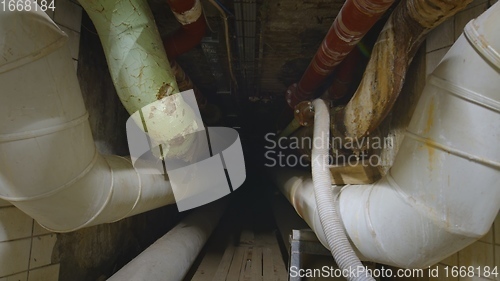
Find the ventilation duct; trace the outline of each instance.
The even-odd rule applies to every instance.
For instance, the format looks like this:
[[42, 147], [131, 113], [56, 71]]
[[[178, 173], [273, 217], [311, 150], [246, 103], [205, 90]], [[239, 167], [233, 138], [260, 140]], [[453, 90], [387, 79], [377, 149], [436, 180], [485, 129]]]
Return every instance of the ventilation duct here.
[[[35, 219], [43, 226], [53, 231], [62, 232], [72, 231], [83, 227], [110, 222], [173, 203], [174, 199], [170, 185], [163, 175], [146, 175], [137, 173], [128, 159], [111, 155], [102, 156], [96, 151], [74, 67], [66, 42], [66, 36], [48, 16], [32, 3], [31, 11], [13, 12], [0, 12], [0, 38], [4, 39], [0, 45], [0, 82], [2, 86], [0, 101], [0, 198], [8, 201]], [[126, 47], [123, 42], [131, 42], [126, 38], [106, 37], [105, 47], [115, 46], [121, 48], [121, 57], [132, 60], [133, 55], [138, 56], [138, 48]], [[111, 72], [119, 91], [130, 91], [126, 83], [122, 84], [123, 80], [133, 80], [122, 72]], [[138, 102], [148, 102], [140, 99], [152, 91], [148, 82], [135, 87], [143, 96], [136, 96]], [[165, 63], [167, 67], [159, 83], [170, 79], [175, 87], [175, 81], [169, 75], [167, 58], [155, 60], [155, 64]], [[150, 72], [143, 72], [151, 79], [160, 79]], [[158, 89], [154, 89], [152, 94], [154, 98]], [[136, 29], [131, 29], [133, 34], [138, 34]], [[142, 42], [133, 42], [138, 45]]]
[[[500, 203], [500, 150], [498, 146], [500, 135], [500, 41], [496, 28], [500, 25], [500, 4], [497, 3], [481, 16], [467, 25], [464, 32], [430, 76], [418, 104], [392, 168], [382, 179], [371, 185], [351, 185], [332, 187], [340, 192], [337, 206], [346, 231], [353, 245], [364, 259], [390, 265], [407, 268], [422, 268], [432, 265], [472, 243], [487, 233], [499, 211]], [[327, 245], [318, 214], [310, 173], [282, 169], [274, 172], [276, 183], [298, 212], [316, 233], [323, 244]]]

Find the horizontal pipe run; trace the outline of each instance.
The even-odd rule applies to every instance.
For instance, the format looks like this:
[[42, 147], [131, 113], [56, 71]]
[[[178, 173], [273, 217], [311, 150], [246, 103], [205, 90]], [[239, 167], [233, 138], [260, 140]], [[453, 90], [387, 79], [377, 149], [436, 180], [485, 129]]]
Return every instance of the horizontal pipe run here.
[[166, 234], [149, 247], [112, 276], [107, 280], [111, 281], [115, 280], [141, 281], [145, 280], [152, 281], [182, 281], [198, 255], [218, 223], [225, 209], [225, 201], [218, 201], [197, 209]]

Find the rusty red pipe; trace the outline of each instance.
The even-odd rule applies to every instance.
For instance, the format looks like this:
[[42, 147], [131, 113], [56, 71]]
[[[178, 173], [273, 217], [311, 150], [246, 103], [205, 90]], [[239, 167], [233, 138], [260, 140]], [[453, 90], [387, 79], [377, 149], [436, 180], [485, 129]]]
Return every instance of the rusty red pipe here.
[[394, 0], [347, 0], [336, 18], [322, 43], [308, 67], [299, 82], [290, 86], [287, 91], [286, 96], [287, 102], [292, 108], [301, 101], [313, 98], [313, 94], [319, 87], [326, 77], [331, 74], [335, 67], [340, 63], [394, 2]]
[[326, 98], [330, 100], [339, 100], [348, 94], [350, 88], [356, 77], [356, 71], [359, 66], [362, 65], [363, 57], [362, 53], [360, 52], [358, 48], [354, 48], [347, 56], [338, 66], [336, 70], [336, 74], [332, 83], [330, 87], [328, 88]]
[[181, 27], [163, 41], [168, 58], [172, 60], [178, 56], [190, 50], [201, 42], [202, 39], [205, 34], [207, 26], [203, 13], [200, 1], [198, 0], [167, 0], [167, 2], [179, 23], [181, 23]]
[[[203, 13], [201, 4], [199, 0], [166, 0], [177, 20], [182, 26], [163, 41], [166, 52], [180, 90], [183, 91], [193, 89], [198, 106], [204, 115], [214, 116], [217, 109], [213, 106], [209, 106], [207, 100], [180, 66], [176, 63], [175, 58], [180, 55], [190, 50], [200, 43], [206, 31], [207, 25]], [[212, 119], [216, 123], [218, 117]]]

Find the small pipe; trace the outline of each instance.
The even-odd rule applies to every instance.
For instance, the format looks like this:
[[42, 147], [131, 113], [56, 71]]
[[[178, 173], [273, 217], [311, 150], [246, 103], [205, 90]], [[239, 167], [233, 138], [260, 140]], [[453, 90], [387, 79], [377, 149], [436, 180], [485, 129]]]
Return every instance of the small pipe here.
[[286, 95], [287, 103], [293, 108], [297, 104], [302, 101], [313, 98], [314, 93], [325, 79], [355, 46], [393, 3], [395, 0], [347, 0], [332, 25], [311, 62], [298, 83], [290, 86]]
[[176, 63], [175, 58], [180, 55], [190, 50], [195, 46], [199, 44], [204, 36], [208, 25], [199, 0], [180, 1], [178, 0], [167, 1], [177, 19], [182, 26], [175, 33], [164, 40], [164, 44], [167, 55], [171, 60], [170, 64], [179, 87], [179, 91], [193, 90], [195, 95], [198, 106], [206, 122], [213, 124], [220, 120], [219, 108], [213, 104], [209, 104], [206, 98], [200, 90], [193, 83], [189, 77], [180, 66]]
[[302, 126], [297, 119], [294, 118], [287, 126], [287, 127], [278, 134], [278, 139], [279, 139], [290, 136], [292, 134], [297, 130], [302, 127]]
[[228, 65], [231, 78], [232, 79], [235, 86], [237, 87], [238, 84], [234, 74], [232, 63], [232, 54], [231, 49], [230, 38], [229, 33], [228, 18], [225, 12], [224, 11], [216, 1], [212, 0], [208, 0], [220, 13], [224, 21], [225, 31], [226, 51], [227, 51]]
[[175, 16], [181, 25], [181, 27], [163, 41], [164, 43], [165, 50], [169, 59], [173, 60], [180, 55], [190, 50], [200, 43], [206, 32], [207, 24], [203, 15], [203, 10], [199, 0], [167, 0], [167, 2]]

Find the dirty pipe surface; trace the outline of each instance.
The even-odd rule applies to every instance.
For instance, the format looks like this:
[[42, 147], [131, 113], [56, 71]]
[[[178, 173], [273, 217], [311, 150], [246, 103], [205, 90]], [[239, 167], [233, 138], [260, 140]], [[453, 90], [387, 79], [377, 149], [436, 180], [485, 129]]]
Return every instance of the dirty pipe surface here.
[[413, 58], [428, 32], [467, 6], [472, 0], [410, 0], [401, 2], [391, 15], [379, 36], [372, 52], [371, 58], [358, 88], [353, 97], [344, 110], [340, 111], [335, 118], [334, 131], [350, 139], [358, 139], [366, 136], [377, 128], [390, 111], [402, 88], [407, 70]]
[[148, 3], [144, 0], [109, 0], [105, 1], [81, 0], [80, 3], [88, 14], [96, 28], [102, 44], [113, 82], [120, 100], [129, 113], [132, 114], [156, 101], [161, 99], [161, 104], [151, 109], [151, 114], [145, 115], [139, 120], [134, 119], [137, 124], [148, 124], [148, 134], [159, 143], [172, 143], [167, 154], [176, 157], [180, 157], [187, 152], [192, 144], [192, 140], [186, 139], [180, 143], [174, 141], [181, 136], [185, 136], [204, 124], [196, 124], [194, 112], [179, 94], [171, 99], [162, 99], [179, 92], [178, 86], [163, 47], [161, 38]]
[[287, 102], [292, 108], [301, 101], [308, 99], [312, 99], [315, 92], [327, 76], [331, 74], [335, 67], [340, 63], [394, 2], [394, 0], [348, 0], [343, 6], [328, 32], [311, 62], [299, 82], [290, 86], [287, 91], [286, 96]]
[[207, 27], [201, 4], [199, 0], [166, 0], [177, 20], [182, 25], [175, 32], [170, 35], [163, 41], [164, 43], [165, 50], [169, 59], [173, 60], [178, 56], [190, 50], [201, 42], [202, 39], [205, 34]]

